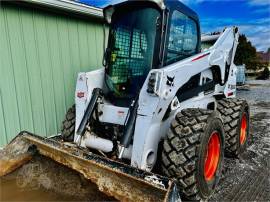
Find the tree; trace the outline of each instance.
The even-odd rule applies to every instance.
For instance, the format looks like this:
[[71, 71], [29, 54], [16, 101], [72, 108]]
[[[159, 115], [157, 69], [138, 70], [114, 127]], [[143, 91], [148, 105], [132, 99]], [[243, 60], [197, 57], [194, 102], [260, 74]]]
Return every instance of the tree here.
[[251, 42], [247, 40], [246, 36], [244, 34], [240, 34], [238, 42], [239, 42], [236, 52], [235, 59], [235, 61], [234, 61], [236, 65], [240, 65], [245, 64], [247, 69], [257, 69], [257, 68], [259, 65], [259, 60], [257, 56], [257, 52], [255, 47], [253, 46], [252, 46]]

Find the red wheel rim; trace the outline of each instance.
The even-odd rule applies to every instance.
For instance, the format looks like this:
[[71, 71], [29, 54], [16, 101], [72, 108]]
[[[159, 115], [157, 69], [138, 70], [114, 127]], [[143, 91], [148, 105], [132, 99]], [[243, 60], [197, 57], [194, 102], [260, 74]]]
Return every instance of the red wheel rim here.
[[214, 131], [210, 137], [207, 147], [207, 151], [205, 159], [204, 174], [205, 178], [207, 181], [211, 181], [213, 178], [216, 172], [218, 166], [220, 155], [220, 144], [219, 133]]
[[240, 144], [242, 145], [244, 144], [246, 140], [247, 126], [247, 116], [245, 112], [242, 117], [241, 123], [240, 136]]

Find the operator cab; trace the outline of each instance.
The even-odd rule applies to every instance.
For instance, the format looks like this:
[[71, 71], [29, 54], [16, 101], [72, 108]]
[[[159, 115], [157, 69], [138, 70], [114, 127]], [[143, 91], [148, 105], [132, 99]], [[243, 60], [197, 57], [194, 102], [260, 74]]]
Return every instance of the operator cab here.
[[161, 68], [196, 54], [200, 51], [200, 36], [199, 21], [196, 13], [191, 10], [179, 1], [163, 1], [159, 2], [148, 0], [150, 1], [127, 1], [113, 6], [109, 6], [104, 9], [104, 15], [109, 27], [109, 32], [108, 45], [105, 53], [104, 62], [106, 71], [105, 80], [107, 86], [109, 90], [108, 97], [114, 105], [123, 106], [129, 106], [131, 101], [135, 99], [139, 93], [146, 79], [150, 70], [154, 68]]

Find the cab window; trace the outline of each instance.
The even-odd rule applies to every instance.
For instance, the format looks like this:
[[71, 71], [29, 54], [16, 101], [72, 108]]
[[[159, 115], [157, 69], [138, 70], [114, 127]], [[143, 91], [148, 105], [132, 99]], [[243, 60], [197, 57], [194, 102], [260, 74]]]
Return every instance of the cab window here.
[[178, 61], [182, 60], [195, 54], [196, 54], [198, 45], [198, 32], [196, 22], [192, 19], [187, 16], [176, 10], [175, 10], [172, 15], [171, 20], [171, 27], [170, 27], [168, 43], [167, 52], [165, 59], [165, 65], [168, 65]]

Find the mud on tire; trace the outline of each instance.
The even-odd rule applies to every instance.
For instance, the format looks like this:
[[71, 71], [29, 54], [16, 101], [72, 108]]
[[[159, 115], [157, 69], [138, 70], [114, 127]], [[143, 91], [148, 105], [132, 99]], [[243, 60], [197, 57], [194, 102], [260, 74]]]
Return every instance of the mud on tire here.
[[73, 105], [67, 112], [65, 116], [65, 118], [63, 122], [62, 121], [61, 135], [63, 140], [68, 142], [72, 142], [74, 138], [75, 126], [75, 122], [76, 114], [75, 105]]
[[[237, 98], [225, 98], [223, 99], [218, 101], [218, 105], [217, 109], [221, 115], [223, 120], [225, 135], [225, 155], [229, 157], [238, 157], [245, 149], [247, 144], [247, 140], [249, 136], [249, 118], [250, 116], [249, 111], [249, 107], [246, 101], [242, 99]], [[246, 127], [244, 130], [243, 122], [242, 122], [245, 116], [246, 122]], [[242, 127], [242, 131], [241, 130]], [[241, 135], [242, 132], [242, 136]]]
[[[176, 115], [175, 119], [172, 121], [170, 129], [164, 141], [161, 166], [163, 173], [169, 177], [174, 178], [177, 180], [180, 191], [185, 198], [189, 200], [199, 200], [208, 198], [210, 196], [219, 180], [223, 163], [224, 147], [224, 132], [222, 122], [219, 114], [213, 111], [200, 109], [185, 109]], [[215, 172], [210, 180], [206, 179], [205, 168], [206, 161], [209, 151], [209, 141], [215, 132], [219, 135], [214, 135], [219, 139], [219, 151], [218, 153], [219, 157], [217, 161]]]

